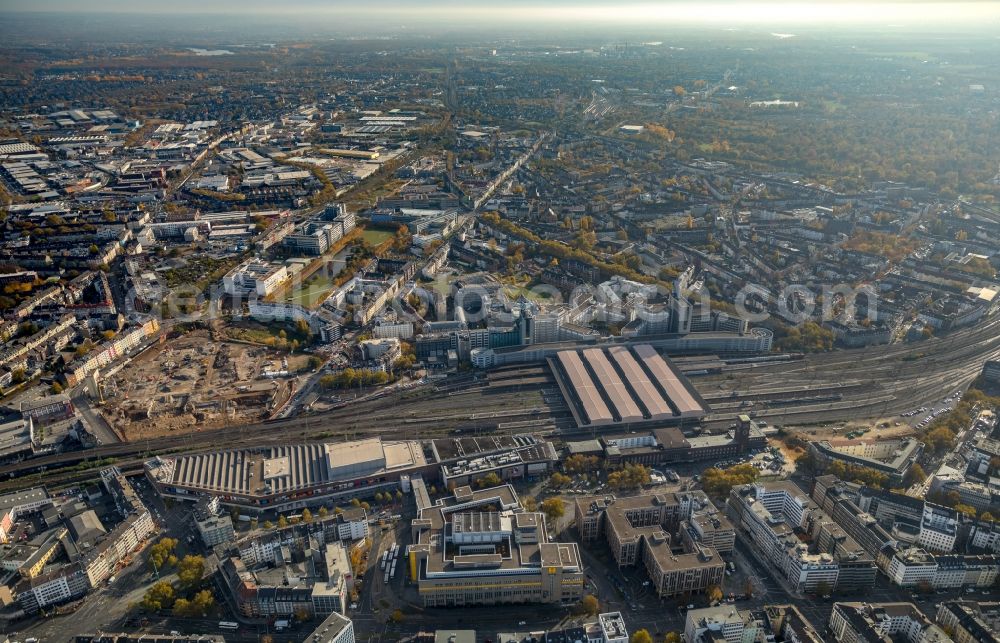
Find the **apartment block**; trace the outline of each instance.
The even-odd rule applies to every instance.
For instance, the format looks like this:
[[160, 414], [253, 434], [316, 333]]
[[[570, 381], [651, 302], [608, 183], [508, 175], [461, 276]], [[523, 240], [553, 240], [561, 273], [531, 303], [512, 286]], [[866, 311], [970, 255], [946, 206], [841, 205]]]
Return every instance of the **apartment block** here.
[[888, 641], [904, 641], [908, 643], [947, 643], [951, 640], [941, 627], [933, 623], [912, 603], [852, 603], [835, 603], [830, 618], [829, 627], [834, 640], [840, 643], [882, 643]]
[[[751, 484], [733, 488], [727, 504], [730, 518], [740, 531], [746, 535], [753, 548], [766, 564], [773, 565], [795, 591], [804, 592], [830, 591], [843, 588], [857, 589], [874, 586], [875, 577], [875, 559], [852, 539], [792, 482], [776, 482], [765, 485]], [[815, 545], [811, 548], [807, 542], [811, 540]]]
[[996, 602], [952, 600], [939, 603], [935, 619], [938, 625], [951, 634], [952, 640], [956, 643], [1000, 643], [1000, 603]]

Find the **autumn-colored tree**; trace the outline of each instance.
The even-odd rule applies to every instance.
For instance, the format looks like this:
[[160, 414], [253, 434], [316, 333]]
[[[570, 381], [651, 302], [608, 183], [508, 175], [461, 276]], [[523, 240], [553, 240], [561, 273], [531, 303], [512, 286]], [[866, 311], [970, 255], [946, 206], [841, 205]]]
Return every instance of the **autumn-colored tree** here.
[[205, 562], [203, 556], [191, 555], [186, 555], [180, 562], [177, 573], [178, 579], [183, 587], [191, 588], [199, 584], [204, 576], [205, 570]]
[[175, 599], [175, 593], [172, 585], [166, 581], [159, 581], [149, 588], [146, 592], [140, 604], [141, 607], [149, 611], [157, 611], [163, 609], [168, 609], [173, 606]]
[[971, 518], [975, 518], [977, 514], [976, 508], [970, 505], [961, 503], [954, 505], [953, 509], [959, 513], [967, 517]]
[[552, 486], [559, 487], [567, 485], [572, 482], [572, 478], [566, 475], [562, 474], [558, 472], [554, 472], [550, 477], [549, 481]]
[[541, 505], [541, 509], [550, 522], [554, 522], [559, 518], [563, 516], [565, 512], [565, 505], [561, 498], [557, 497], [552, 497], [543, 501]]
[[644, 629], [639, 629], [632, 634], [630, 638], [630, 643], [653, 643], [653, 639], [648, 630]]
[[923, 483], [927, 476], [927, 475], [921, 466], [917, 463], [913, 463], [904, 477], [904, 483], [907, 487], [918, 484]]
[[598, 599], [594, 596], [590, 594], [586, 594], [579, 602], [577, 607], [577, 611], [582, 614], [593, 616], [599, 613], [600, 609], [600, 605]]

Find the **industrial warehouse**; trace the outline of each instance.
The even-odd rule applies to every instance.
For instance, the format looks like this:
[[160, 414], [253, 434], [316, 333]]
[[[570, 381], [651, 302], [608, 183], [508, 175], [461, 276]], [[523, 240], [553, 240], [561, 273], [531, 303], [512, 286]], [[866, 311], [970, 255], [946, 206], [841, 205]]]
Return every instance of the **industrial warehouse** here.
[[221, 503], [251, 513], [278, 512], [317, 506], [329, 501], [369, 495], [382, 491], [400, 488], [409, 492], [410, 478], [419, 475], [442, 479], [451, 486], [466, 484], [492, 473], [505, 480], [547, 473], [558, 457], [551, 443], [528, 434], [507, 436], [448, 438], [425, 441], [384, 441], [377, 437], [347, 442], [297, 444], [245, 449], [228, 449], [181, 456], [160, 456], [145, 463], [146, 474], [162, 496], [192, 501], [207, 495], [218, 497]]
[[602, 427], [656, 423], [662, 424], [695, 422], [708, 413], [707, 404], [679, 372], [649, 344], [618, 346], [559, 351], [548, 362], [578, 426]]

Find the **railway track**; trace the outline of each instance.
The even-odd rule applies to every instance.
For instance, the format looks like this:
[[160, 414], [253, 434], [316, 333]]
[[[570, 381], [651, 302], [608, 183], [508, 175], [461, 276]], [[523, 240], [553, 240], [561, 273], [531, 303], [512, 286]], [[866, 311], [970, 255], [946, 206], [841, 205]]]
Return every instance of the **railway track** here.
[[[562, 408], [504, 408], [501, 401], [518, 393], [518, 377], [539, 378], [546, 370], [536, 364], [499, 370], [489, 382], [505, 390], [497, 390], [501, 411], [493, 412], [470, 405], [466, 413], [452, 412], [462, 407], [460, 395], [481, 393], [481, 379], [467, 376], [457, 378], [442, 387], [451, 394], [433, 402], [424, 396], [408, 397], [398, 393], [307, 416], [289, 417], [208, 431], [101, 446], [87, 451], [63, 453], [0, 466], [0, 490], [11, 490], [43, 484], [62, 485], [93, 478], [98, 470], [97, 462], [113, 459], [119, 467], [140, 467], [144, 460], [155, 455], [215, 449], [221, 445], [240, 447], [315, 439], [348, 439], [376, 435], [390, 439], [447, 437], [455, 428], [464, 431], [530, 430], [554, 425], [560, 437], [592, 436], [593, 429], [570, 430]], [[700, 379], [698, 388], [707, 398], [721, 402], [790, 397], [807, 398], [813, 395], [843, 393], [843, 400], [820, 404], [795, 405], [762, 410], [758, 417], [812, 422], [900, 412], [940, 395], [944, 389], [964, 387], [976, 377], [984, 360], [1000, 357], [1000, 315], [976, 328], [916, 344], [812, 355], [796, 360], [754, 363], [751, 368]], [[727, 427], [739, 410], [726, 417], [709, 417], [703, 424], [708, 428]], [[406, 405], [431, 405], [431, 410], [421, 407], [407, 415]], [[807, 384], [788, 387], [789, 379]], [[435, 404], [449, 413], [434, 413]], [[455, 423], [450, 427], [440, 426], [446, 420]], [[427, 393], [440, 389], [428, 384]], [[71, 469], [82, 464], [86, 470]], [[538, 392], [537, 383], [529, 389]]]

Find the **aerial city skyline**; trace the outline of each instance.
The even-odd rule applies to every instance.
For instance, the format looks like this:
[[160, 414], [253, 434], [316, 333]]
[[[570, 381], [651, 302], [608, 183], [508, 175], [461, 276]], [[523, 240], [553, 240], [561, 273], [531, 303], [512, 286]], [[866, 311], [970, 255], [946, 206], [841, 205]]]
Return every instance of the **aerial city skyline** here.
[[989, 642], [1000, 640], [1000, 76], [997, 2], [526, 2], [191, 2], [12, 0], [0, 8], [0, 629], [6, 643], [70, 642], [447, 643]]

